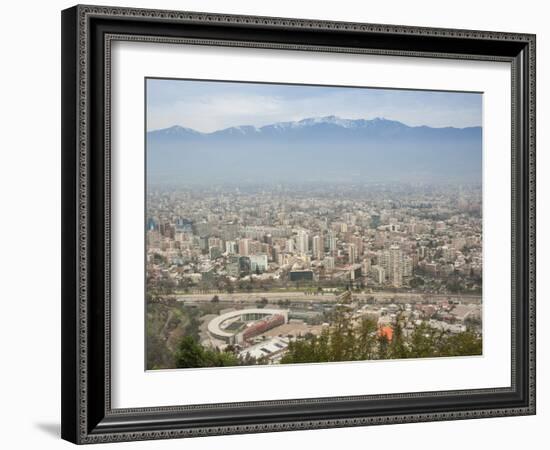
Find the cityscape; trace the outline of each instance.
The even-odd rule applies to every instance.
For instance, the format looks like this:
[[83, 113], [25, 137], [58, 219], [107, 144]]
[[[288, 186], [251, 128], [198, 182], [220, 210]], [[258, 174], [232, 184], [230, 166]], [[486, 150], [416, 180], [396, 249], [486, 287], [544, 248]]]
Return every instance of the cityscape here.
[[[260, 146], [269, 140], [272, 126], [280, 133], [303, 133], [292, 139], [292, 145], [311, 149], [312, 136], [341, 134], [335, 142], [347, 142], [349, 132], [375, 134], [381, 124], [386, 128], [375, 144], [380, 150], [380, 137], [388, 143], [387, 152], [398, 156], [404, 146], [396, 135], [424, 128], [415, 146], [445, 148], [445, 136], [435, 127], [410, 127], [388, 119], [362, 120], [329, 116], [250, 127], [229, 127], [222, 138], [210, 139], [216, 132], [200, 132], [177, 126], [148, 132], [148, 161], [145, 230], [146, 252], [146, 366], [147, 370], [464, 356], [482, 355], [482, 282], [483, 278], [481, 148], [480, 130], [452, 128], [453, 142], [459, 141], [470, 154], [479, 153], [469, 166], [456, 166], [457, 177], [438, 178], [437, 170], [415, 171], [422, 178], [385, 175], [394, 165], [396, 174], [403, 173], [393, 157], [390, 166], [376, 166], [383, 177], [369, 176], [355, 164], [338, 164], [336, 160], [351, 158], [345, 149], [324, 148], [325, 154], [334, 155], [334, 165], [329, 159], [312, 174], [313, 163], [303, 167], [304, 177], [287, 176], [278, 168], [301, 160], [272, 143]], [[211, 147], [235, 157], [222, 176], [215, 172], [202, 182], [195, 180], [195, 165], [211, 164], [195, 157]], [[266, 167], [259, 173], [248, 167], [244, 177], [232, 171], [251, 155], [232, 149], [246, 147], [245, 139], [252, 142], [260, 165], [263, 147], [283, 160]], [[178, 170], [166, 172], [158, 162], [159, 154]], [[470, 133], [462, 142], [457, 129]], [[278, 176], [268, 176], [274, 166]]]

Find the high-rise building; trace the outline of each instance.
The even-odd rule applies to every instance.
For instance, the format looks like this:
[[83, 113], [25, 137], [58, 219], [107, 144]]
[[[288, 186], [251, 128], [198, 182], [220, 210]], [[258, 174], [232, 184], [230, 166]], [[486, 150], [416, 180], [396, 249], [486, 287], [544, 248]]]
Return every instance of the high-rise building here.
[[208, 242], [208, 246], [211, 247], [215, 246], [221, 249], [222, 247], [222, 241], [220, 238], [216, 237], [209, 237]]
[[350, 266], [350, 273], [349, 271], [350, 280], [356, 280], [360, 278], [361, 276], [361, 271], [362, 269], [360, 264], [354, 264]]
[[278, 261], [278, 257], [281, 252], [279, 245], [273, 245], [272, 249], [271, 250], [271, 260], [276, 262]]
[[230, 255], [236, 254], [238, 249], [237, 245], [235, 241], [226, 241], [225, 245], [226, 253]]
[[259, 271], [259, 272], [263, 272], [267, 270], [268, 266], [268, 258], [266, 254], [262, 254], [258, 255], [251, 255], [250, 258], [250, 268], [252, 273]]
[[249, 254], [249, 249], [250, 239], [246, 238], [244, 238], [239, 240], [239, 254], [242, 256], [248, 256]]
[[362, 256], [364, 252], [363, 245], [363, 240], [361, 236], [352, 236], [350, 240], [350, 242], [354, 244], [356, 248], [357, 255], [358, 257]]
[[229, 276], [238, 278], [240, 274], [240, 266], [239, 257], [237, 256], [231, 256], [228, 258], [227, 269], [227, 273]]
[[308, 240], [309, 238], [307, 232], [304, 230], [300, 230], [299, 232], [298, 230], [297, 241], [297, 249], [299, 253], [303, 254], [307, 254], [309, 251], [309, 244]]
[[330, 271], [334, 270], [335, 264], [335, 260], [333, 256], [328, 256], [324, 258], [323, 263], [325, 269]]
[[374, 280], [377, 284], [381, 284], [385, 283], [385, 277], [386, 279], [385, 271], [383, 267], [378, 265], [372, 265], [370, 268], [369, 273], [370, 275]]
[[317, 235], [312, 238], [312, 247], [313, 257], [319, 260], [323, 259], [324, 253], [324, 248], [323, 237], [319, 235]]
[[336, 237], [333, 232], [329, 232], [328, 237], [328, 248], [331, 255], [334, 255], [336, 251], [337, 247], [337, 241]]
[[159, 230], [162, 236], [167, 237], [173, 239], [175, 236], [175, 226], [168, 222], [164, 222], [166, 223], [161, 223], [159, 227]]
[[403, 254], [399, 246], [393, 244], [384, 254], [384, 261], [387, 277], [389, 282], [395, 287], [401, 287], [403, 283], [404, 265], [404, 259]]
[[208, 251], [209, 247], [208, 236], [200, 236], [199, 239], [199, 246], [202, 252], [205, 253]]
[[370, 259], [367, 258], [363, 260], [362, 265], [362, 272], [364, 276], [367, 276], [369, 272], [370, 268]]
[[348, 259], [349, 263], [354, 264], [357, 258], [357, 250], [355, 244], [352, 243], [348, 245]]
[[209, 248], [209, 255], [211, 260], [214, 260], [220, 257], [221, 255], [221, 251], [218, 246], [213, 246]]
[[250, 273], [251, 269], [251, 262], [249, 257], [247, 256], [240, 256], [239, 259], [239, 265], [240, 271], [241, 273], [246, 275]]
[[403, 266], [403, 276], [406, 277], [411, 277], [413, 272], [413, 260], [410, 256], [405, 256], [403, 260], [404, 265]]
[[293, 253], [294, 252], [295, 244], [294, 240], [292, 239], [288, 239], [286, 240], [285, 251], [289, 253]]

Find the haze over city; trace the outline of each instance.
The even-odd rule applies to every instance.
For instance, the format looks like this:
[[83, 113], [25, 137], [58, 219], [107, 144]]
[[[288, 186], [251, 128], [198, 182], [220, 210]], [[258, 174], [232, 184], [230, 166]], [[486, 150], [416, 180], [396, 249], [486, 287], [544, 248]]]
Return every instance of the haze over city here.
[[[482, 157], [481, 94], [165, 80], [148, 80], [146, 231], [147, 368], [181, 368], [478, 355], [482, 354]], [[385, 118], [371, 115], [376, 111], [384, 113]]]

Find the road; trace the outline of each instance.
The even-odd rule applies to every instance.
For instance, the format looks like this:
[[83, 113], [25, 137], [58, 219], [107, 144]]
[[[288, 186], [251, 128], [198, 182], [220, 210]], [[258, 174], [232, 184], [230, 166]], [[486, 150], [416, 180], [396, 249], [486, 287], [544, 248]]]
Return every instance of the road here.
[[[338, 302], [338, 296], [328, 293], [316, 295], [297, 291], [292, 291], [288, 292], [244, 292], [229, 294], [230, 293], [208, 294], [191, 294], [175, 295], [178, 301], [197, 303], [204, 302], [210, 302], [216, 294], [220, 302], [233, 303], [255, 303], [265, 298], [271, 303], [276, 303], [279, 301], [288, 300], [292, 302]], [[378, 300], [388, 300], [392, 299], [397, 303], [429, 301], [435, 302], [443, 300], [456, 300], [468, 303], [481, 303], [481, 296], [477, 295], [452, 295], [413, 293], [375, 292], [377, 293], [353, 293], [353, 298], [359, 300], [367, 300], [367, 298], [373, 297]]]

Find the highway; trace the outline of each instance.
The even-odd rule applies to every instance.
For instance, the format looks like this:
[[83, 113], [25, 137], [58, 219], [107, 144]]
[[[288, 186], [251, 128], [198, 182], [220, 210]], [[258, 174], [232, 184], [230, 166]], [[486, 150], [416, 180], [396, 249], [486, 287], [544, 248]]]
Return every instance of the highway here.
[[[175, 296], [178, 301], [195, 303], [206, 302], [210, 302], [215, 295], [219, 297], [219, 302], [230, 303], [254, 303], [259, 301], [263, 298], [267, 299], [269, 303], [275, 303], [286, 300], [293, 302], [315, 303], [320, 302], [339, 302], [339, 297], [331, 293], [319, 294], [314, 294], [297, 291], [289, 291], [287, 292], [246, 292], [232, 293], [184, 294]], [[391, 300], [397, 303], [415, 303], [427, 300], [431, 302], [446, 300], [460, 301], [466, 303], [481, 303], [482, 297], [478, 295], [437, 294], [421, 293], [405, 293], [383, 292], [377, 292], [373, 293], [352, 293], [354, 300], [366, 300], [371, 297], [384, 301]]]

